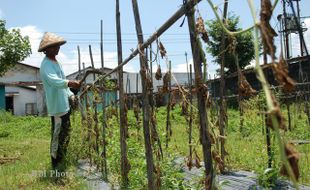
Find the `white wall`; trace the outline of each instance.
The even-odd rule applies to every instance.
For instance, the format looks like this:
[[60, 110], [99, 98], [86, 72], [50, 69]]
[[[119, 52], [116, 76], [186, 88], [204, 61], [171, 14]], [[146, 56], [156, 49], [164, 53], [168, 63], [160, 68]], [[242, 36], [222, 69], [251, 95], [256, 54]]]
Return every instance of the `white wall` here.
[[0, 77], [0, 82], [6, 83], [22, 81], [26, 82], [33, 81], [38, 81], [42, 80], [40, 78], [39, 70], [40, 69], [27, 66], [20, 64], [16, 64], [15, 66], [8, 71], [6, 72], [4, 76]]
[[28, 89], [20, 87], [7, 87], [6, 85], [5, 89], [6, 93], [14, 92], [18, 93], [18, 95], [14, 95], [13, 99], [14, 107], [14, 115], [25, 115], [26, 113], [26, 103], [37, 103], [37, 99], [36, 92], [35, 90]]
[[[18, 115], [22, 115], [25, 114], [25, 104], [28, 103], [36, 103], [37, 105], [37, 109], [39, 113], [39, 115], [43, 115], [46, 114], [45, 96], [44, 94], [43, 87], [37, 86], [37, 91], [33, 90], [26, 89], [26, 88], [6, 86], [5, 89], [6, 93], [11, 92], [17, 92], [20, 94], [16, 96], [14, 96], [14, 114]], [[41, 81], [39, 70], [39, 68], [37, 68], [18, 63], [1, 77], [0, 78], [0, 82], [5, 83], [12, 83], [22, 81], [22, 82], [26, 82]]]
[[[136, 93], [137, 84], [136, 79], [137, 81], [137, 74], [138, 76], [138, 93], [140, 93], [142, 92], [142, 88], [141, 77], [140, 73], [124, 73], [123, 79], [124, 81], [124, 89], [126, 90], [127, 81], [127, 77], [128, 77], [130, 84], [130, 90], [131, 91], [127, 90], [128, 93]], [[173, 77], [172, 76], [171, 82], [172, 86], [179, 84], [179, 85], [183, 85], [188, 84], [188, 78], [187, 73], [172, 73]], [[163, 84], [163, 79], [159, 80], [156, 80], [155, 77], [155, 73], [153, 73], [153, 86], [154, 92], [157, 92], [158, 90], [158, 86], [162, 86]], [[166, 73], [162, 73], [162, 78], [163, 78]]]

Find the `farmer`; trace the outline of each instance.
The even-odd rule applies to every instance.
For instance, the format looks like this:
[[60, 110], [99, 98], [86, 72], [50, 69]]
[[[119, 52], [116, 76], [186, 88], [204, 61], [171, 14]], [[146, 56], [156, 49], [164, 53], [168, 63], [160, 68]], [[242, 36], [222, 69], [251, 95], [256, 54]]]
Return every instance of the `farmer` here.
[[39, 47], [38, 52], [44, 52], [45, 57], [41, 63], [40, 72], [45, 92], [47, 107], [48, 115], [51, 116], [51, 123], [52, 123], [50, 152], [51, 156], [52, 168], [55, 170], [65, 170], [65, 165], [63, 161], [65, 157], [70, 137], [69, 135], [70, 131], [70, 112], [69, 99], [73, 101], [75, 97], [68, 87], [78, 89], [81, 85], [79, 81], [66, 80], [61, 64], [57, 61], [56, 57], [58, 54], [61, 45], [65, 44], [67, 42], [63, 38], [52, 33], [46, 32], [43, 37], [40, 43]]

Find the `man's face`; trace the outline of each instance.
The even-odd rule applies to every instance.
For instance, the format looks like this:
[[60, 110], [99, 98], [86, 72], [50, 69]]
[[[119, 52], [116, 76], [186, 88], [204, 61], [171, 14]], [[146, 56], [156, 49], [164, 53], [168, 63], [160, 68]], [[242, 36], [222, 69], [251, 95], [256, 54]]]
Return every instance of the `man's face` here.
[[60, 46], [54, 46], [50, 47], [46, 49], [46, 53], [49, 55], [58, 55], [60, 48]]

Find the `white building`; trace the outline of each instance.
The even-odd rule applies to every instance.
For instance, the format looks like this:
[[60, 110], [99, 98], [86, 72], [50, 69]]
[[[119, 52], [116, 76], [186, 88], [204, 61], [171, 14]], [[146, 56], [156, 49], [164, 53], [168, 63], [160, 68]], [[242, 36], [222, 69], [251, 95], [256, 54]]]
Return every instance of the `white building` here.
[[6, 110], [11, 110], [14, 115], [26, 115], [30, 114], [39, 115], [45, 115], [46, 111], [45, 98], [43, 88], [40, 77], [39, 68], [21, 63], [17, 63], [14, 67], [7, 71], [0, 79], [0, 83], [5, 86], [5, 104]]
[[[140, 73], [132, 73], [123, 71], [123, 86], [125, 93], [131, 94], [132, 93], [142, 93], [142, 84], [141, 77]], [[182, 85], [187, 85], [188, 83], [188, 74], [186, 73], [172, 73], [171, 85], [173, 86]], [[153, 73], [153, 84], [154, 92], [158, 92], [158, 88], [163, 86], [163, 79], [159, 80], [155, 80], [155, 73]], [[78, 76], [79, 72], [78, 71], [68, 75], [67, 78], [70, 80], [76, 80], [82, 78]], [[113, 80], [118, 81], [118, 74], [119, 73], [115, 72], [111, 74], [109, 79]], [[87, 83], [93, 83], [93, 74], [89, 74], [91, 75], [88, 75], [85, 81]], [[84, 73], [89, 70], [93, 70], [90, 66], [81, 71], [81, 76], [83, 76], [83, 72]], [[112, 71], [113, 70], [109, 68], [105, 68], [103, 73], [107, 73]], [[162, 76], [166, 75], [162, 72]], [[97, 79], [98, 75], [96, 75]]]
[[[127, 93], [142, 93], [142, 84], [141, 77], [140, 73], [124, 73], [123, 80], [124, 78], [124, 88]], [[172, 86], [183, 85], [187, 85], [188, 83], [188, 74], [186, 73], [172, 73], [171, 84]], [[159, 80], [156, 80], [155, 77], [155, 73], [153, 73], [153, 86], [154, 92], [158, 92], [158, 89], [163, 86], [163, 79]], [[163, 78], [166, 73], [162, 73], [162, 78]]]

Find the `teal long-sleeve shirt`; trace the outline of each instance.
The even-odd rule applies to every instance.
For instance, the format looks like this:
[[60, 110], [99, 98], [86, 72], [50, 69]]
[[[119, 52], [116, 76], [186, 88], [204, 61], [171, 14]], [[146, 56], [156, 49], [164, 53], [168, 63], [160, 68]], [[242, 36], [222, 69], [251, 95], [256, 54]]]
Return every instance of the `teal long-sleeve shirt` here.
[[45, 92], [48, 115], [53, 116], [64, 113], [68, 112], [70, 108], [68, 98], [73, 94], [68, 87], [68, 80], [66, 80], [63, 70], [60, 64], [53, 61], [46, 57], [45, 57], [41, 63], [40, 72]]

